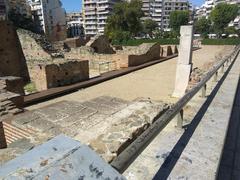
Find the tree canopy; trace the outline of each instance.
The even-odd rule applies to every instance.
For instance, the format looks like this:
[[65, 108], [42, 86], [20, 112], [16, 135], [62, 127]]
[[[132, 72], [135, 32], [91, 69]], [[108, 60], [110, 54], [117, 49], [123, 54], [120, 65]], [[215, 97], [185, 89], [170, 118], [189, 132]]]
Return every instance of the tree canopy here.
[[180, 28], [180, 26], [185, 25], [187, 25], [189, 21], [189, 11], [172, 11], [170, 14], [170, 20], [169, 24], [172, 29], [177, 32], [179, 32]]
[[108, 17], [106, 26], [105, 27], [105, 33], [110, 39], [114, 39], [118, 41], [120, 41], [124, 40], [123, 37], [125, 38], [129, 38], [137, 35], [143, 28], [141, 21], [141, 17], [144, 15], [142, 9], [141, 11], [142, 6], [142, 2], [139, 0], [132, 0], [131, 2], [123, 1], [125, 2], [116, 3], [113, 9], [113, 11], [112, 15]]
[[212, 19], [214, 31], [218, 34], [220, 34], [224, 32], [224, 28], [227, 27], [228, 23], [233, 20], [235, 19], [238, 14], [239, 7], [238, 6], [238, 5], [227, 4], [225, 3], [220, 3], [222, 4], [218, 4], [212, 11], [210, 15], [211, 21]]
[[158, 25], [159, 24], [155, 21], [151, 19], [146, 19], [143, 24], [144, 30], [144, 32], [150, 36], [152, 39], [153, 33], [153, 31], [157, 29]]
[[200, 34], [204, 37], [207, 36], [208, 33], [210, 33], [211, 25], [211, 21], [205, 17], [204, 17], [200, 18], [200, 19], [196, 21], [194, 25], [195, 25], [195, 32]]

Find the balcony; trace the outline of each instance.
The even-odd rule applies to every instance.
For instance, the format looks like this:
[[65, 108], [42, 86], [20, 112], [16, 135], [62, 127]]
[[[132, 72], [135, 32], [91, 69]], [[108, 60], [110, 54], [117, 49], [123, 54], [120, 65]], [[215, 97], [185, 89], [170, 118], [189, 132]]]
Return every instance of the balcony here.
[[109, 1], [108, 0], [105, 0], [101, 1], [97, 1], [98, 4], [109, 3]]
[[94, 0], [95, 1], [90, 0], [92, 1], [84, 1], [84, 4], [96, 4], [96, 1]]
[[107, 16], [103, 16], [101, 17], [97, 17], [98, 20], [106, 20], [107, 18]]

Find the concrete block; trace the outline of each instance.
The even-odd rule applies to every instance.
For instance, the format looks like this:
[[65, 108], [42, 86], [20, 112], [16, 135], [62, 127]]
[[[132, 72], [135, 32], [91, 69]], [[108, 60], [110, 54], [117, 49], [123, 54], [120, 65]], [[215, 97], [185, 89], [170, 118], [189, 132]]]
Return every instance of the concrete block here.
[[181, 97], [184, 95], [187, 88], [192, 67], [192, 53], [193, 33], [193, 26], [181, 26], [180, 35], [181, 33], [180, 42], [179, 53], [177, 65], [176, 75], [175, 90], [174, 89], [173, 97]]
[[187, 88], [190, 76], [191, 68], [192, 70], [192, 65], [188, 65], [178, 64], [177, 69], [176, 75], [175, 88], [172, 96], [175, 97], [182, 97], [185, 93], [186, 88]]
[[127, 179], [120, 174], [108, 164], [101, 159], [96, 153], [87, 146], [82, 144], [79, 142], [65, 136], [59, 135], [53, 139], [16, 158], [16, 159], [10, 161], [1, 167], [0, 172], [0, 177], [6, 179], [19, 179], [17, 180], [26, 179], [82, 179], [94, 180], [97, 179], [114, 179], [123, 180]]
[[181, 34], [180, 40], [179, 55], [178, 60], [178, 64], [183, 64], [187, 65], [192, 63], [192, 52], [193, 34], [193, 26], [181, 26], [180, 34]]

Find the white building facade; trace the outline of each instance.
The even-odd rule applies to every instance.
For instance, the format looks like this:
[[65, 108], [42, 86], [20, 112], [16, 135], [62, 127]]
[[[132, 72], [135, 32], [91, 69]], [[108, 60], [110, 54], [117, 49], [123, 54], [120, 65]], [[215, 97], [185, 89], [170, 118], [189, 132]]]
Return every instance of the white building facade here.
[[82, 13], [78, 12], [74, 12], [72, 13], [67, 13], [66, 20], [67, 18], [67, 31], [68, 37], [84, 37], [84, 33], [83, 20]]
[[[195, 16], [195, 19], [199, 19], [203, 17], [209, 18], [211, 12], [215, 6], [221, 3], [234, 4], [238, 5], [239, 7], [240, 5], [240, 0], [206, 0], [204, 4], [199, 8], [197, 8]], [[234, 19], [234, 20], [229, 23], [229, 27], [235, 27], [235, 29], [240, 29], [240, 16], [239, 16]]]
[[8, 4], [6, 0], [0, 0], [0, 20], [5, 20], [7, 18]]
[[198, 19], [204, 16], [204, 17], [208, 18], [209, 17], [211, 12], [215, 6], [221, 3], [233, 4], [237, 4], [240, 5], [240, 0], [205, 0], [204, 4], [201, 7], [197, 8], [195, 16], [196, 19]]
[[39, 25], [39, 27], [46, 35], [51, 41], [56, 41], [65, 40], [67, 35], [66, 32], [66, 15], [65, 11], [62, 7], [62, 4], [60, 0], [30, 0], [29, 2], [30, 4], [32, 13], [34, 17], [34, 19]]
[[149, 13], [145, 12], [147, 11], [147, 8], [144, 7], [148, 7], [146, 4], [148, 2], [143, 3], [143, 6], [144, 14], [147, 14], [146, 18], [149, 18], [157, 22], [159, 27], [159, 29], [166, 30], [170, 30], [169, 26], [169, 22], [170, 14], [172, 11], [180, 10], [184, 11], [185, 10], [190, 10], [190, 5], [188, 1], [189, 0], [150, 0], [149, 2]]
[[114, 4], [117, 2], [120, 2], [117, 0], [83, 0], [82, 5], [83, 5], [82, 10], [83, 8], [83, 17], [85, 33], [86, 36], [92, 36], [98, 34], [103, 34], [104, 32], [104, 26], [105, 28], [107, 17], [112, 14], [111, 13], [113, 9]]

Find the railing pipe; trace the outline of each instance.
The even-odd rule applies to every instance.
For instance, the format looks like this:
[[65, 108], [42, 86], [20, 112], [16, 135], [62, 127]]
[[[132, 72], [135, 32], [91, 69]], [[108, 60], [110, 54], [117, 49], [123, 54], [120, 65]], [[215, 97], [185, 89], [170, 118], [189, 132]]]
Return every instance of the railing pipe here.
[[[222, 66], [230, 56], [228, 56], [221, 61], [215, 66], [203, 77], [201, 81], [190, 90], [174, 105], [168, 110], [147, 129], [138, 137], [122, 152], [111, 162], [111, 165], [121, 173], [123, 173], [128, 167], [137, 157], [150, 143], [167, 125], [184, 107], [198, 92], [208, 81]], [[234, 60], [239, 52], [239, 46], [237, 46], [232, 54], [234, 58]]]

